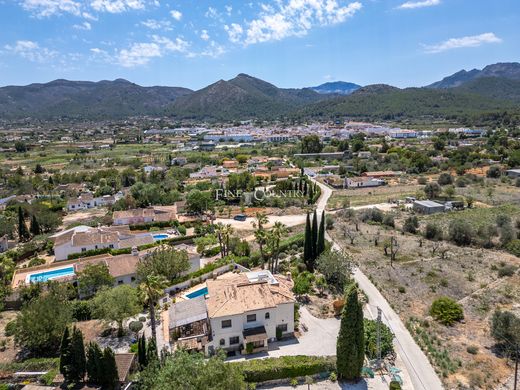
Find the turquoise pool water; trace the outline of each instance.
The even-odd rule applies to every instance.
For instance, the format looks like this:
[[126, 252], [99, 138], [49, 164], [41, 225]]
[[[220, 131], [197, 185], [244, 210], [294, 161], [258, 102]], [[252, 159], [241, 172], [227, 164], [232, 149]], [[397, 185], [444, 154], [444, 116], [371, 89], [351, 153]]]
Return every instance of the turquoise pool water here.
[[207, 287], [203, 287], [203, 288], [194, 291], [186, 295], [186, 296], [188, 299], [192, 299], [200, 296], [207, 295], [208, 293], [208, 289]]
[[55, 278], [74, 275], [75, 273], [73, 267], [68, 267], [66, 268], [62, 268], [54, 270], [31, 274], [29, 278], [29, 283], [42, 282], [47, 282], [47, 281]]
[[166, 234], [154, 234], [153, 236], [154, 240], [158, 241], [161, 240], [167, 239], [169, 236]]

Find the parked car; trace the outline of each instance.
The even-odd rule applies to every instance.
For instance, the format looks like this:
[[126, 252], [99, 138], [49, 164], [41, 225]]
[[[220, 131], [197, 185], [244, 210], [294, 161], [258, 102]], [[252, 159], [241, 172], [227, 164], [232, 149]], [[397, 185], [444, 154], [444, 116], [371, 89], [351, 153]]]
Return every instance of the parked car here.
[[243, 214], [239, 214], [235, 216], [234, 217], [233, 219], [237, 221], [246, 221], [247, 216]]

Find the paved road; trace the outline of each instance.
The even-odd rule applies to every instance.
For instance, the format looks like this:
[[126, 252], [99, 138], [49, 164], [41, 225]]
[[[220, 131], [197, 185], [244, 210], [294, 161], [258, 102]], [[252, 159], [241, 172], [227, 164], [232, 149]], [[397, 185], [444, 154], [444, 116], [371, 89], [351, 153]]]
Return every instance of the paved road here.
[[[397, 352], [404, 362], [413, 384], [416, 390], [441, 390], [444, 388], [439, 378], [434, 369], [423, 352], [415, 342], [397, 314], [390, 306], [388, 302], [361, 270], [357, 269], [353, 272], [353, 276], [359, 286], [366, 294], [369, 300], [369, 308], [376, 317], [377, 306], [382, 310], [384, 322], [390, 327], [395, 336]], [[332, 191], [329, 187], [316, 181], [322, 190], [322, 195], [317, 204], [319, 214], [324, 209]], [[327, 233], [326, 238], [333, 243], [333, 248], [340, 250], [340, 247]]]

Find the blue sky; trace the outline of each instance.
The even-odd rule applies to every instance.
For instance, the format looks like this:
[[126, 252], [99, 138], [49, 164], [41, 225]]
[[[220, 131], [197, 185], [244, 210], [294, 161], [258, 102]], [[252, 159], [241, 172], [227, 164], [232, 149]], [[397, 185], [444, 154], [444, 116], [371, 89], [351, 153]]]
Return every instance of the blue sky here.
[[206, 1], [202, 0], [0, 0], [0, 85], [20, 85], [62, 78], [77, 80], [95, 80], [124, 78], [142, 85], [161, 85], [182, 86], [197, 89], [220, 79], [229, 79], [242, 72], [264, 79], [282, 87], [300, 87], [317, 85], [327, 81], [340, 80], [362, 84], [387, 83], [401, 87], [426, 85], [461, 69], [479, 68], [495, 62], [520, 61], [520, 0], [264, 0], [260, 2], [243, 0]]

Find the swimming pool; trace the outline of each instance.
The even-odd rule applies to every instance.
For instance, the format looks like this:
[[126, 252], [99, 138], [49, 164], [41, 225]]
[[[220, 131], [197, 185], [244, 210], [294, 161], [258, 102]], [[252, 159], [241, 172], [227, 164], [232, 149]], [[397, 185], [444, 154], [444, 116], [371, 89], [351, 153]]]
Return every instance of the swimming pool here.
[[202, 288], [194, 291], [190, 293], [185, 296], [186, 298], [191, 299], [201, 296], [207, 295], [208, 293], [208, 289], [206, 286]]
[[75, 274], [74, 267], [68, 267], [37, 273], [31, 274], [28, 278], [28, 282], [33, 283], [42, 282], [46, 282], [53, 279], [66, 276], [71, 276]]
[[167, 239], [169, 236], [166, 234], [154, 234], [153, 236], [154, 240], [158, 241], [161, 240]]

